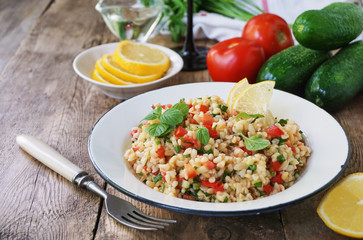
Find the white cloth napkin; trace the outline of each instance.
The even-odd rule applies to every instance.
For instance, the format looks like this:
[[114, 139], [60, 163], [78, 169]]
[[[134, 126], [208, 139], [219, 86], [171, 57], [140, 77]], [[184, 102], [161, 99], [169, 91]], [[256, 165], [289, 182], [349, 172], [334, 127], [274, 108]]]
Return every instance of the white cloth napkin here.
[[[226, 17], [215, 13], [203, 12], [194, 13], [193, 22], [193, 32], [195, 40], [203, 38], [213, 39], [220, 41], [235, 37], [240, 37], [243, 29], [246, 23], [240, 20]], [[292, 25], [298, 15], [307, 10], [314, 9], [320, 9], [330, 4], [340, 0], [303, 0], [254, 0], [254, 2], [266, 12], [277, 14], [284, 19], [288, 23]], [[348, 0], [348, 2], [361, 2], [358, 0]], [[162, 33], [169, 33], [165, 29]], [[183, 21], [186, 23], [186, 16]]]
[[222, 41], [230, 38], [237, 37], [241, 37], [242, 31], [246, 23], [239, 20], [226, 17], [219, 14], [206, 12], [200, 12], [194, 14], [193, 19], [193, 33], [195, 39], [203, 39], [201, 38], [215, 39], [218, 41]]

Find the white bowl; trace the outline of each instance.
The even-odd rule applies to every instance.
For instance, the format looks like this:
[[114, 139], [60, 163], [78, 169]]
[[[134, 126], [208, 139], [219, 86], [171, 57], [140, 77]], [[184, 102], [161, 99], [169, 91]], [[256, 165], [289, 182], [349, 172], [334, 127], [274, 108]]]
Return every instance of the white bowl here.
[[73, 67], [75, 72], [81, 77], [87, 81], [101, 89], [106, 95], [113, 98], [122, 99], [127, 99], [139, 94], [146, 92], [150, 90], [159, 88], [167, 84], [166, 80], [175, 75], [182, 69], [183, 65], [183, 61], [181, 57], [177, 53], [170, 49], [165, 47], [153, 44], [144, 43], [152, 47], [154, 47], [162, 51], [168, 55], [171, 61], [171, 65], [167, 73], [161, 78], [157, 80], [142, 84], [128, 85], [116, 85], [106, 84], [93, 80], [91, 77], [96, 61], [100, 58], [105, 54], [109, 54], [113, 53], [116, 49], [119, 43], [109, 43], [90, 48], [84, 51], [77, 55], [73, 62]]

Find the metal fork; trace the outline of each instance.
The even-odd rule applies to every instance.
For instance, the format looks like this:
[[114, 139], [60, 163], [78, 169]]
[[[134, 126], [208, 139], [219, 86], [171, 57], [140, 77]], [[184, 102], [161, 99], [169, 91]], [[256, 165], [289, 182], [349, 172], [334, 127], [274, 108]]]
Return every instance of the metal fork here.
[[87, 189], [98, 195], [104, 199], [106, 209], [109, 215], [119, 222], [129, 227], [141, 230], [155, 230], [162, 229], [172, 223], [176, 223], [176, 221], [156, 218], [145, 214], [134, 207], [131, 203], [107, 193], [93, 181], [93, 178], [84, 171], [64, 157], [48, 145], [34, 137], [26, 135], [19, 135], [16, 139], [17, 144], [24, 150], [35, 158], [79, 187]]

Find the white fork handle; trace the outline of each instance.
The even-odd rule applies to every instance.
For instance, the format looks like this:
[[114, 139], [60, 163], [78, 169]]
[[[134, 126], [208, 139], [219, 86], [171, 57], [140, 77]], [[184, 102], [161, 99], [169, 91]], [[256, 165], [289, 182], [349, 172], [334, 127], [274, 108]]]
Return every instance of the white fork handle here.
[[35, 158], [53, 170], [61, 175], [68, 180], [72, 182], [76, 176], [80, 173], [84, 171], [64, 157], [51, 147], [43, 142], [32, 136], [26, 135], [20, 135], [16, 137], [16, 141], [19, 146]]

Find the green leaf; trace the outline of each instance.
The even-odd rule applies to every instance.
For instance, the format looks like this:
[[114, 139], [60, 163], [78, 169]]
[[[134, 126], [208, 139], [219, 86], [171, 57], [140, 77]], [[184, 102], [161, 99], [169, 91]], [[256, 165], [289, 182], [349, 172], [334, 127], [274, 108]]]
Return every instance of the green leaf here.
[[176, 153], [180, 153], [182, 147], [179, 145], [178, 145], [174, 147], [174, 149]]
[[286, 141], [287, 143], [287, 139], [283, 139], [280, 137], [277, 139], [279, 140], [278, 145], [280, 146], [284, 144]]
[[255, 118], [255, 119], [264, 117], [264, 115], [258, 114], [248, 114], [245, 112], [241, 112], [241, 113], [234, 117], [235, 118]]
[[182, 112], [183, 116], [184, 119], [188, 114], [189, 112], [189, 105], [181, 102], [178, 102], [180, 103], [175, 103], [177, 104], [173, 105], [172, 109], [173, 108], [177, 109]]
[[264, 139], [260, 136], [255, 135], [249, 138], [245, 136], [242, 134], [245, 144], [246, 148], [251, 151], [256, 151], [264, 149], [270, 145], [270, 142], [266, 139]]
[[153, 180], [154, 184], [155, 184], [161, 180], [162, 180], [162, 174], [161, 176], [160, 171], [157, 176], [153, 178]]
[[281, 164], [286, 160], [284, 156], [282, 154], [277, 156], [277, 161]]
[[257, 169], [257, 165], [253, 164], [254, 165], [250, 165], [249, 168], [249, 169], [253, 171]]
[[218, 105], [222, 112], [226, 112], [228, 108], [227, 106], [220, 104]]
[[196, 134], [197, 137], [200, 142], [205, 145], [209, 143], [210, 137], [208, 129], [206, 127], [202, 127], [200, 128], [199, 128]]
[[184, 120], [183, 115], [183, 113], [179, 110], [175, 108], [168, 108], [159, 118], [160, 122], [164, 123], [165, 124], [172, 125], [176, 125], [180, 123]]
[[161, 114], [162, 110], [161, 106], [159, 106], [159, 107], [151, 111], [143, 120], [153, 120], [159, 118]]
[[254, 183], [255, 186], [258, 187], [262, 187], [262, 182], [258, 182]]
[[282, 126], [285, 126], [287, 124], [288, 120], [289, 119], [280, 119], [278, 123]]
[[169, 125], [165, 124], [161, 123], [163, 124], [154, 123], [146, 128], [145, 130], [150, 136], [154, 137], [158, 137], [162, 135], [167, 132], [170, 128]]

